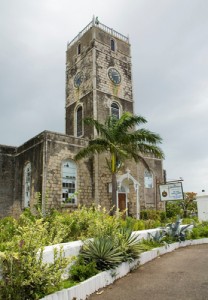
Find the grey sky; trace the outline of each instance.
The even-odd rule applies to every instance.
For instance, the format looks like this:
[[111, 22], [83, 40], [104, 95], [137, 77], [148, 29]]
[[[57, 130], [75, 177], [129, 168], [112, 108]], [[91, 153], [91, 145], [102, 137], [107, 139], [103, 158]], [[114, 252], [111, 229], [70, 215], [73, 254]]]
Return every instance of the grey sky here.
[[148, 128], [160, 134], [163, 139], [162, 147], [166, 156], [164, 163], [168, 179], [184, 178], [184, 191], [195, 191], [208, 190], [208, 67], [208, 0], [121, 0], [82, 0], [78, 1], [62, 0], [1, 0], [0, 7], [0, 143], [18, 146], [42, 131], [49, 130], [64, 133], [65, 107], [65, 54], [67, 41], [72, 40], [91, 20], [93, 15], [98, 16], [101, 22], [125, 35], [129, 34], [132, 49], [132, 53], [135, 113], [145, 116], [148, 121]]

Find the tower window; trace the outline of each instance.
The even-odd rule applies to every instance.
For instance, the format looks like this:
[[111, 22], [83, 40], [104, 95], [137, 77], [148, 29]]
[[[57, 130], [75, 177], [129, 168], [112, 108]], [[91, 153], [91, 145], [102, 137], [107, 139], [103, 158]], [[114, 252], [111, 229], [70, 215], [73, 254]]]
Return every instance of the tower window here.
[[110, 50], [115, 51], [115, 40], [113, 39], [112, 38], [110, 42], [111, 48], [112, 49]]
[[80, 53], [81, 55], [81, 44], [78, 44], [77, 51], [78, 56]]
[[117, 119], [119, 119], [120, 115], [119, 107], [117, 103], [113, 102], [111, 105], [111, 115], [115, 117]]
[[83, 117], [82, 119], [83, 111], [82, 106], [79, 106], [76, 112], [76, 131], [77, 137], [79, 137], [83, 135], [83, 123], [82, 121]]
[[31, 189], [31, 163], [29, 162], [25, 165], [24, 170], [24, 208], [29, 207], [30, 197], [31, 191], [30, 193]]
[[153, 188], [153, 176], [152, 172], [151, 172], [147, 170], [145, 170], [144, 173], [144, 182], [145, 188]]
[[76, 165], [72, 160], [69, 160], [62, 162], [62, 200], [64, 203], [68, 203], [75, 204], [76, 202], [76, 194], [75, 196], [76, 188], [76, 180], [77, 174], [76, 176], [77, 170]]

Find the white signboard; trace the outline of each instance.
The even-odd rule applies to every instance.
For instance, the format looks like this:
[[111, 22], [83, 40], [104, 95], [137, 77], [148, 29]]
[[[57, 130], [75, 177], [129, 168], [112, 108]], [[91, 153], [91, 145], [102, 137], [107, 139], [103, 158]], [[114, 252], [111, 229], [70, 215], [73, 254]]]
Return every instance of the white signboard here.
[[183, 191], [182, 184], [181, 182], [172, 182], [174, 183], [169, 183], [162, 185], [159, 186], [160, 191], [160, 195], [161, 201], [169, 201], [178, 200], [182, 200], [184, 199], [183, 195]]

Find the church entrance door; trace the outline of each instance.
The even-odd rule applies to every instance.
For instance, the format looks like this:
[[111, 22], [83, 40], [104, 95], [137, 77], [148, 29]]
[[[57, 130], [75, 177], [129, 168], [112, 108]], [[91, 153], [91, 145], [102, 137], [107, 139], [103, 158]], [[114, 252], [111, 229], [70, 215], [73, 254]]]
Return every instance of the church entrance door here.
[[126, 208], [126, 193], [118, 193], [118, 207], [120, 212], [121, 210], [121, 212], [125, 210], [126, 210], [127, 206]]

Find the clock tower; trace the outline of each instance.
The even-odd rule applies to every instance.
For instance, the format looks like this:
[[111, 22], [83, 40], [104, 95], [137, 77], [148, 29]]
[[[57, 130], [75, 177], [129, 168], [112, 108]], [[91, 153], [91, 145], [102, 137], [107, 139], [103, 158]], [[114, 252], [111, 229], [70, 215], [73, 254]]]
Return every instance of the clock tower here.
[[[85, 141], [89, 139], [93, 139], [97, 134], [96, 130], [84, 124], [83, 119], [90, 117], [103, 123], [109, 115], [113, 115], [118, 118], [125, 112], [129, 112], [134, 114], [134, 108], [132, 88], [131, 53], [131, 49], [128, 37], [123, 35], [99, 22], [95, 17], [67, 46], [66, 57], [66, 112], [65, 116], [66, 120], [66, 135], [72, 137], [78, 141]], [[145, 157], [145, 160], [150, 167], [150, 171], [146, 170], [144, 165], [141, 162], [136, 164], [133, 160], [129, 160], [122, 166], [117, 175], [117, 202], [116, 206], [121, 210], [125, 210], [130, 215], [138, 216], [139, 207], [147, 208], [154, 207], [159, 208], [158, 188], [157, 184], [158, 180], [162, 178], [162, 161], [158, 160], [153, 157]], [[109, 209], [112, 205], [111, 183], [112, 181], [111, 173], [106, 166], [106, 154], [97, 154], [92, 158], [84, 162], [90, 172], [91, 201]], [[83, 203], [90, 200], [85, 197], [86, 193], [87, 185], [83, 183], [86, 178], [88, 178], [86, 174], [81, 177], [82, 169], [78, 170], [78, 187], [80, 187], [82, 192], [79, 197], [83, 197]], [[151, 185], [146, 183], [148, 178], [151, 178]]]
[[82, 120], [87, 117], [91, 117], [101, 122], [105, 120], [108, 115], [112, 114], [118, 117], [125, 111], [133, 112], [132, 82], [131, 67], [130, 45], [128, 38], [99, 22], [97, 19], [94, 18], [67, 46], [66, 57], [66, 134], [77, 137], [84, 138], [92, 138], [96, 133], [91, 129], [84, 125]]

